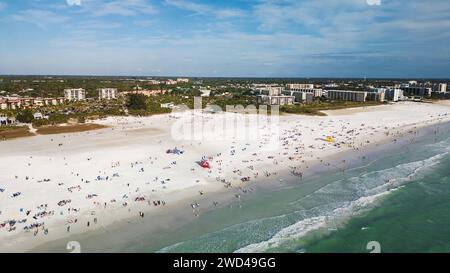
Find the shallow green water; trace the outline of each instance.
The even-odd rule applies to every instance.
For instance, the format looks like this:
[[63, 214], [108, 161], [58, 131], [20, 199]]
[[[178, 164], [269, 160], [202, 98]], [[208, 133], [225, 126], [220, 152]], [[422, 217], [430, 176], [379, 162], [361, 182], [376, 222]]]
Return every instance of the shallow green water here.
[[380, 243], [382, 252], [450, 252], [450, 135], [447, 126], [436, 135], [432, 133], [415, 143], [393, 149], [373, 158], [368, 158], [357, 167], [344, 173], [333, 173], [273, 191], [262, 191], [230, 207], [226, 207], [201, 215], [198, 220], [155, 238], [144, 238], [138, 248], [128, 249], [126, 251], [194, 252], [370, 252], [366, 248], [368, 241], [376, 241]]
[[340, 230], [325, 237], [312, 237], [304, 246], [307, 252], [366, 252], [366, 242], [373, 241], [379, 241], [381, 248], [381, 252], [450, 252], [450, 159], [448, 155], [435, 167], [423, 176], [413, 181], [383, 200], [379, 206], [370, 211], [352, 219]]

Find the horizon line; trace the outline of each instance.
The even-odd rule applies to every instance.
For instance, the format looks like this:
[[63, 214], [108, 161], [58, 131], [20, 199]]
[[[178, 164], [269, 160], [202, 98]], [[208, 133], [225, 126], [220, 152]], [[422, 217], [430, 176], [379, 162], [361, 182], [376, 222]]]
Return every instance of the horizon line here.
[[82, 74], [0, 74], [0, 77], [111, 77], [115, 78], [122, 77], [149, 78], [179, 78], [202, 79], [348, 79], [371, 80], [450, 80], [450, 77], [447, 78], [443, 77], [359, 77], [351, 76], [347, 77], [329, 76], [309, 76], [311, 77], [303, 76], [294, 77], [278, 76], [194, 76], [172, 75], [156, 76], [158, 75], [120, 75]]

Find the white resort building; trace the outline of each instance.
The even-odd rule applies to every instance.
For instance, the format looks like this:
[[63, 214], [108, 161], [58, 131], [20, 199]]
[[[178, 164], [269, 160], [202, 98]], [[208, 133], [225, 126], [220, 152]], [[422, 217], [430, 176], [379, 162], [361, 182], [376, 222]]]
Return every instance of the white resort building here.
[[293, 84], [286, 84], [286, 88], [287, 90], [302, 89], [314, 89], [314, 84], [302, 84], [297, 83]]
[[109, 100], [116, 99], [117, 97], [118, 92], [117, 89], [113, 88], [101, 88], [96, 90], [98, 90], [98, 95], [100, 100]]
[[367, 100], [367, 96], [368, 92], [356, 91], [332, 90], [328, 90], [328, 98], [332, 100], [352, 101], [359, 102], [364, 102]]
[[283, 87], [275, 87], [271, 86], [273, 87], [266, 87], [258, 89], [259, 95], [257, 95], [256, 100], [257, 98], [257, 103], [261, 104], [272, 105], [290, 105], [294, 104], [295, 100], [295, 96], [290, 96], [282, 95]]
[[85, 89], [79, 88], [77, 89], [64, 89], [64, 96], [66, 100], [73, 101], [81, 101], [86, 99], [86, 94]]

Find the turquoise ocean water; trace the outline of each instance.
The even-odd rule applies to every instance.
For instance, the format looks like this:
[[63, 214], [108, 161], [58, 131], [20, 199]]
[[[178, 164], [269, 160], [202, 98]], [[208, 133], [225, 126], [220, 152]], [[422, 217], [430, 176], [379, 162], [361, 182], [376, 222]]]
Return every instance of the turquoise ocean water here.
[[157, 240], [150, 238], [143, 239], [139, 246], [128, 251], [167, 252], [368, 252], [367, 243], [374, 240], [380, 244], [381, 252], [450, 252], [450, 140], [449, 125], [438, 127], [436, 132], [431, 131], [413, 143], [392, 149], [365, 160], [343, 174], [338, 172], [311, 178], [301, 183], [293, 184], [274, 190], [262, 190], [252, 196], [237, 203], [203, 214], [195, 221], [165, 234], [161, 234]]

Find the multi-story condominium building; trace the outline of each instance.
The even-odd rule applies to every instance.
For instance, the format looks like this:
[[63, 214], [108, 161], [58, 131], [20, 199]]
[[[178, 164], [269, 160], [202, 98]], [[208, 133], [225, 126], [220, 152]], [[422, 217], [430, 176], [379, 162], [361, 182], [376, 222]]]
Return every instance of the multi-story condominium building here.
[[294, 96], [280, 96], [262, 95], [258, 95], [257, 98], [257, 103], [261, 104], [272, 105], [290, 105], [294, 104], [295, 98]]
[[96, 90], [98, 90], [98, 95], [100, 100], [109, 100], [116, 99], [117, 97], [117, 89], [113, 88], [101, 88]]
[[34, 101], [30, 98], [10, 97], [5, 97], [3, 98], [2, 109], [8, 109], [13, 110], [18, 109], [31, 107], [32, 105], [32, 101]]
[[314, 95], [312, 93], [296, 91], [284, 90], [286, 91], [282, 91], [282, 94], [288, 96], [292, 96], [295, 98], [295, 102], [300, 103], [312, 103], [314, 99]]
[[49, 106], [53, 106], [60, 105], [64, 103], [65, 98], [61, 98], [61, 97], [59, 98], [44, 98], [42, 99], [44, 104], [44, 105]]
[[290, 91], [294, 91], [299, 92], [309, 93], [313, 94], [314, 97], [322, 97], [323, 93], [323, 89], [305, 88], [293, 88], [289, 89], [286, 90]]
[[176, 85], [178, 82], [176, 80], [170, 79], [165, 80], [161, 81], [161, 83], [168, 85]]
[[357, 102], [364, 102], [367, 100], [367, 96], [368, 92], [356, 91], [333, 90], [332, 90], [328, 90], [328, 98], [332, 100], [354, 101]]
[[6, 99], [0, 98], [0, 110], [4, 110], [8, 109], [8, 104]]
[[147, 96], [152, 96], [160, 94], [165, 94], [166, 92], [166, 90], [162, 89], [158, 89], [156, 90], [137, 90], [121, 92], [121, 95], [136, 94], [141, 94]]
[[385, 102], [385, 92], [379, 92], [381, 93], [373, 92], [368, 92], [367, 95], [366, 100], [369, 101]]
[[15, 98], [11, 99], [8, 99], [8, 109], [14, 110], [22, 108], [24, 104], [22, 103], [23, 101], [19, 99]]
[[189, 83], [189, 79], [187, 78], [177, 78], [177, 83]]
[[440, 83], [438, 88], [437, 92], [442, 93], [447, 93], [447, 83]]
[[79, 88], [77, 89], [64, 89], [64, 96], [66, 100], [73, 101], [81, 101], [86, 99], [86, 94], [85, 89]]
[[287, 90], [300, 89], [314, 89], [314, 84], [301, 84], [295, 83], [297, 84], [286, 84], [286, 88]]
[[391, 101], [397, 102], [397, 101], [405, 99], [403, 97], [403, 90], [399, 89], [387, 89], [385, 92], [385, 96], [386, 100]]
[[387, 89], [388, 88], [380, 88], [370, 87], [368, 90], [368, 92], [379, 93], [385, 93]]
[[19, 97], [3, 97], [1, 98], [0, 99], [0, 109], [4, 110], [11, 109], [31, 108], [47, 106], [58, 105], [63, 104], [65, 100], [64, 98], [41, 98]]
[[277, 96], [281, 95], [282, 90], [283, 92], [283, 87], [275, 86], [267, 86], [265, 87], [257, 88], [256, 91], [257, 91], [259, 95]]
[[41, 107], [46, 105], [44, 99], [38, 98], [37, 98], [33, 100], [32, 105], [34, 106]]
[[16, 123], [16, 119], [14, 118], [10, 118], [6, 116], [0, 114], [0, 126], [14, 125]]
[[432, 88], [427, 87], [423, 87], [415, 86], [413, 87], [401, 87], [401, 88], [406, 96], [412, 96], [427, 97], [431, 96], [432, 90]]
[[257, 89], [269, 87], [279, 87], [279, 84], [274, 84], [252, 83], [251, 86], [252, 89]]

